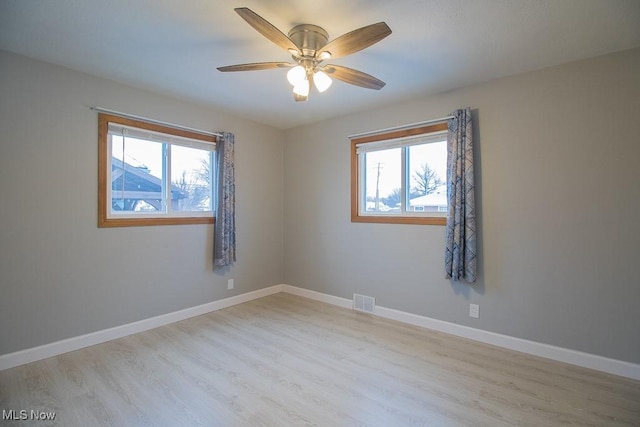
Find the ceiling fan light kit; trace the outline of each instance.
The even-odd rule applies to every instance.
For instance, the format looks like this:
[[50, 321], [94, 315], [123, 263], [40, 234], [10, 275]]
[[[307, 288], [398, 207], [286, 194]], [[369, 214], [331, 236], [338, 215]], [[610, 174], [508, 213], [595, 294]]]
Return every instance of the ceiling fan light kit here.
[[248, 23], [261, 34], [271, 41], [289, 52], [295, 63], [275, 62], [252, 63], [227, 66], [217, 68], [221, 72], [262, 70], [277, 68], [291, 68], [287, 73], [287, 79], [293, 87], [294, 100], [298, 102], [307, 100], [310, 92], [311, 82], [321, 94], [332, 85], [332, 77], [346, 83], [370, 89], [378, 90], [385, 86], [384, 82], [366, 73], [350, 68], [332, 64], [321, 64], [326, 60], [339, 58], [357, 52], [374, 44], [391, 34], [391, 30], [386, 23], [381, 22], [360, 28], [345, 34], [329, 42], [328, 33], [321, 27], [310, 24], [297, 25], [290, 30], [287, 36], [266, 20], [247, 8], [236, 8], [235, 11]]
[[314, 73], [313, 78], [314, 84], [318, 91], [321, 93], [327, 90], [331, 86], [332, 82], [331, 78], [324, 72], [319, 70]]
[[310, 89], [310, 85], [309, 80], [306, 78], [295, 84], [293, 89], [293, 93], [300, 96], [301, 97], [308, 97], [308, 96]]
[[287, 78], [290, 84], [294, 86], [300, 81], [305, 79], [306, 77], [306, 72], [303, 66], [299, 65], [297, 65], [290, 69], [287, 74]]

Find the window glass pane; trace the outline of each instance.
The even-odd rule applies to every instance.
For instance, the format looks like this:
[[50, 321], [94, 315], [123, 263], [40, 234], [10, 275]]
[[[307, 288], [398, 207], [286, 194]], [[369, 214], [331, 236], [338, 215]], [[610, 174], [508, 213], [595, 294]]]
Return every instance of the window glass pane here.
[[364, 153], [364, 177], [366, 200], [366, 212], [383, 212], [387, 213], [400, 212], [401, 194], [401, 178], [402, 174], [401, 165], [401, 148], [390, 149]]
[[111, 173], [111, 211], [115, 213], [124, 211], [147, 212], [164, 212], [162, 177], [163, 177], [162, 157], [163, 144], [154, 142], [125, 137], [124, 140], [121, 135], [111, 135], [112, 150]]
[[409, 152], [408, 169], [410, 183], [407, 212], [447, 212], [447, 197], [446, 174], [447, 150], [446, 141], [436, 142], [408, 147]]
[[211, 190], [211, 151], [182, 146], [172, 145], [171, 150], [171, 209], [174, 211], [212, 211]]

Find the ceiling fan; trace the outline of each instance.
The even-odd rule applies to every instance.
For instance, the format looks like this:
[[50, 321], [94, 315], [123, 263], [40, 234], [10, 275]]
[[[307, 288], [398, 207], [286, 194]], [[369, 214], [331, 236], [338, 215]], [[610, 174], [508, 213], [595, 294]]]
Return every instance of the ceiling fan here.
[[331, 77], [356, 86], [378, 90], [385, 86], [385, 82], [361, 71], [346, 67], [332, 64], [322, 64], [325, 60], [340, 58], [362, 50], [378, 42], [391, 34], [391, 29], [384, 22], [368, 25], [345, 34], [329, 42], [327, 32], [319, 26], [308, 24], [297, 25], [290, 30], [287, 36], [266, 20], [248, 8], [244, 7], [234, 9], [242, 18], [261, 34], [274, 43], [289, 52], [295, 62], [271, 62], [249, 63], [220, 67], [216, 68], [222, 72], [263, 70], [278, 68], [291, 68], [287, 74], [287, 79], [293, 86], [294, 101], [303, 101], [307, 100], [312, 82], [319, 92], [324, 92], [332, 83]]

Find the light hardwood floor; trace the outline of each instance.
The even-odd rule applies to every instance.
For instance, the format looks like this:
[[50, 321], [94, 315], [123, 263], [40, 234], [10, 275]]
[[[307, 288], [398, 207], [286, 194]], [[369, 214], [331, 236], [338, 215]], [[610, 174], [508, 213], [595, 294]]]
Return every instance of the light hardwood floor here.
[[1, 425], [126, 426], [278, 426], [301, 425], [340, 426], [448, 426], [555, 425], [640, 426], [640, 382], [551, 361], [359, 313], [288, 294], [282, 293], [113, 341], [0, 372], [0, 406], [1, 410], [56, 412], [56, 423], [44, 421], [1, 421]]

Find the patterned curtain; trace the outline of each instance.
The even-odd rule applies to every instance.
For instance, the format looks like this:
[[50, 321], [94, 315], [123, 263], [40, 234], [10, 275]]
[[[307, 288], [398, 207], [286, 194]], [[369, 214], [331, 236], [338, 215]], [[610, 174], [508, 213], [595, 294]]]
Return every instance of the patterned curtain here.
[[472, 283], [476, 281], [476, 234], [473, 157], [472, 124], [471, 111], [469, 107], [451, 113], [452, 118], [448, 122], [448, 138], [447, 180], [448, 212], [446, 230], [445, 269], [445, 277], [454, 281], [465, 280]]
[[235, 247], [236, 243], [235, 234], [235, 189], [234, 166], [234, 133], [223, 132], [223, 137], [216, 143], [217, 175], [217, 196], [216, 215], [214, 231], [214, 246], [213, 250], [214, 264], [214, 269], [227, 266], [236, 261], [236, 256]]

